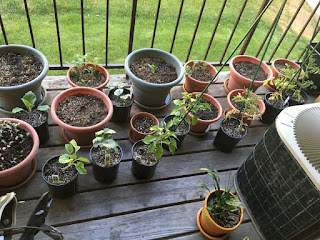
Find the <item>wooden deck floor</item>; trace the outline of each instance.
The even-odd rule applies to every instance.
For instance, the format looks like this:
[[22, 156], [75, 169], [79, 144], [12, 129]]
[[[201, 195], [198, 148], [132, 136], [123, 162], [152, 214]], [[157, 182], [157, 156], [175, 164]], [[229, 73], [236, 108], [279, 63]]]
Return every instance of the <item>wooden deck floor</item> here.
[[[230, 176], [229, 169], [232, 176], [243, 162], [269, 126], [258, 122], [253, 123], [245, 137], [231, 154], [225, 154], [215, 149], [212, 143], [220, 123], [212, 124], [210, 132], [204, 136], [200, 137], [188, 135], [180, 148], [173, 157], [167, 151], [157, 168], [154, 177], [147, 181], [137, 180], [131, 173], [131, 143], [128, 138], [129, 123], [117, 124], [109, 122], [108, 127], [117, 131], [115, 138], [123, 149], [124, 157], [120, 165], [118, 176], [112, 184], [100, 184], [93, 178], [91, 168], [87, 166], [88, 174], [78, 178], [78, 193], [71, 198], [64, 200], [54, 199], [45, 223], [58, 227], [64, 234], [65, 239], [124, 239], [128, 240], [149, 239], [164, 239], [187, 240], [205, 239], [198, 230], [196, 223], [196, 214], [202, 205], [206, 192], [197, 186], [200, 181], [212, 185], [208, 176], [199, 172], [199, 168], [204, 167], [211, 169], [217, 169], [221, 174], [222, 186], [226, 185]], [[49, 121], [50, 131], [50, 139], [45, 145], [41, 146], [37, 155], [38, 164], [36, 174], [28, 184], [16, 190], [18, 200], [22, 202], [18, 204], [17, 215], [17, 226], [25, 225], [40, 196], [47, 191], [47, 187], [41, 176], [41, 168], [45, 161], [52, 156], [63, 153], [65, 141], [62, 136], [60, 127], [55, 124], [50, 117]], [[47, 103], [50, 104], [53, 98], [61, 91], [70, 87], [63, 75], [59, 77], [48, 77], [44, 80], [43, 84], [48, 91]], [[246, 235], [252, 240], [259, 240], [260, 238], [247, 214], [245, 214], [244, 220], [240, 227], [232, 233], [228, 239], [233, 240], [242, 240]], [[209, 93], [218, 99], [224, 109], [227, 107], [226, 94], [223, 88], [223, 81], [227, 76], [226, 72], [219, 77], [218, 82], [210, 87]], [[153, 112], [160, 120], [169, 113], [173, 107], [172, 103], [165, 110]], [[182, 85], [172, 88], [173, 98], [181, 98]], [[123, 75], [112, 77], [110, 81], [126, 81]], [[143, 110], [134, 104], [131, 111], [131, 115]], [[81, 149], [81, 155], [88, 157], [88, 149]], [[35, 239], [49, 239], [44, 235], [38, 234]], [[261, 94], [267, 91], [262, 87], [256, 92]]]

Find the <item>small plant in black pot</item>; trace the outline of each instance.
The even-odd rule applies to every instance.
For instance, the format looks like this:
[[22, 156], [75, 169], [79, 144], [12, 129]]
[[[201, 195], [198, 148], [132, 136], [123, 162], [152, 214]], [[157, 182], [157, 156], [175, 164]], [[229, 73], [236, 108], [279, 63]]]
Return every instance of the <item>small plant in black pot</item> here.
[[113, 140], [112, 134], [117, 133], [111, 129], [106, 128], [95, 133], [96, 138], [93, 141], [93, 146], [90, 151], [90, 161], [92, 162], [93, 174], [95, 179], [100, 182], [111, 182], [116, 178], [120, 162], [122, 158], [123, 154], [121, 148], [115, 140]]
[[77, 152], [81, 149], [80, 148], [75, 140], [71, 140], [69, 144], [65, 144], [66, 154], [55, 156], [51, 158], [43, 165], [42, 170], [42, 176], [44, 180], [47, 184], [54, 197], [60, 198], [64, 198], [72, 196], [76, 193], [76, 181], [79, 174], [88, 174], [84, 167], [84, 163], [91, 163], [87, 158], [77, 156]]
[[39, 137], [40, 141], [41, 144], [45, 143], [48, 139], [49, 138], [48, 119], [48, 110], [51, 108], [47, 105], [40, 105], [36, 107], [34, 105], [37, 100], [36, 95], [31, 91], [29, 91], [21, 99], [25, 107], [25, 109], [19, 107], [15, 107], [12, 111], [15, 115], [15, 118], [22, 120], [30, 124], [36, 131]]
[[107, 87], [111, 90], [108, 94], [108, 96], [112, 102], [114, 110], [113, 115], [111, 119], [111, 121], [120, 123], [123, 122], [127, 121], [130, 117], [130, 113], [133, 102], [133, 95], [131, 90], [124, 88], [128, 86], [127, 84], [123, 83], [115, 84], [117, 83], [108, 83]]

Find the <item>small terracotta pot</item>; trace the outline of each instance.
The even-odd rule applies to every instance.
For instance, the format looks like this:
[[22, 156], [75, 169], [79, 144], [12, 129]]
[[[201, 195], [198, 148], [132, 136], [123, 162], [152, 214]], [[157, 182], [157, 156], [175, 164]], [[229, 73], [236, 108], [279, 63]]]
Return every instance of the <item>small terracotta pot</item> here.
[[32, 175], [36, 172], [32, 169], [36, 167], [36, 161], [35, 157], [39, 148], [39, 138], [36, 132], [32, 126], [25, 122], [21, 120], [12, 118], [0, 118], [0, 122], [7, 120], [16, 123], [20, 124], [18, 127], [30, 133], [30, 135], [33, 141], [33, 146], [30, 153], [24, 160], [15, 166], [6, 170], [0, 171], [0, 189], [5, 188], [7, 192], [7, 190], [11, 190], [17, 187], [21, 186], [31, 179]]
[[144, 116], [152, 118], [156, 123], [156, 124], [159, 128], [159, 122], [157, 118], [152, 114], [147, 112], [140, 112], [136, 114], [130, 119], [130, 126], [129, 135], [129, 139], [130, 139], [132, 143], [134, 143], [144, 138], [145, 136], [154, 134], [157, 131], [153, 131], [149, 133], [144, 133], [136, 130], [133, 125], [134, 121], [139, 117]]
[[[236, 71], [234, 67], [234, 63], [241, 62], [249, 62], [258, 65], [260, 61], [259, 59], [251, 56], [243, 55], [238, 55], [231, 59], [229, 64], [230, 70], [230, 80], [228, 86], [229, 90], [240, 89], [249, 88], [250, 84], [251, 84], [252, 80], [241, 75]], [[252, 87], [253, 91], [255, 92], [258, 87], [262, 86], [265, 80], [269, 80], [271, 79], [273, 75], [271, 70], [266, 63], [262, 62], [260, 67], [262, 68], [267, 75], [267, 79], [260, 81], [255, 80]]]
[[[231, 101], [233, 98], [233, 97], [237, 96], [240, 91], [243, 97], [245, 93], [243, 89], [235, 89], [228, 93], [227, 97], [228, 109], [229, 110], [233, 110], [231, 109], [235, 108]], [[251, 120], [249, 120], [253, 118], [253, 115], [245, 114], [244, 113], [243, 122], [246, 123], [249, 127], [251, 123]], [[259, 108], [261, 114], [263, 115], [265, 111], [265, 105], [263, 101], [264, 100], [260, 100], [257, 104]], [[232, 116], [237, 118], [238, 116], [239, 110], [237, 109], [236, 113], [232, 115]], [[254, 95], [256, 95], [255, 93]]]
[[[218, 190], [215, 190], [213, 191], [207, 195], [203, 204], [202, 213], [200, 217], [200, 223], [202, 227], [203, 231], [212, 236], [217, 236], [227, 234], [233, 231], [237, 228], [239, 227], [242, 222], [243, 218], [243, 209], [239, 210], [241, 211], [241, 214], [240, 219], [237, 225], [231, 228], [225, 228], [217, 224], [211, 217], [207, 209], [207, 203], [209, 199], [209, 197], [217, 191]], [[231, 195], [237, 199], [238, 199], [234, 194], [230, 193]], [[221, 190], [219, 191], [223, 191], [225, 190]]]
[[[213, 123], [217, 121], [221, 118], [223, 110], [220, 104], [215, 98], [208, 94], [203, 94], [202, 98], [207, 100], [215, 106], [218, 110], [218, 114], [216, 118], [211, 120], [203, 120], [199, 118], [196, 125], [190, 125], [190, 134], [197, 135], [203, 135], [207, 133], [210, 129], [210, 124]], [[190, 113], [188, 113], [188, 117], [191, 121], [193, 117], [194, 116]], [[200, 92], [194, 92], [196, 93], [191, 93], [194, 94], [200, 94]], [[186, 111], [186, 109], [183, 110]]]
[[[88, 67], [92, 67], [96, 70], [97, 70], [105, 76], [106, 80], [104, 83], [99, 86], [93, 88], [100, 90], [101, 90], [108, 84], [110, 77], [110, 76], [107, 70], [103, 67], [99, 65], [95, 65], [91, 63], [89, 63], [87, 64], [80, 69], [84, 69]], [[81, 87], [72, 82], [72, 81], [70, 77], [71, 73], [72, 70], [76, 68], [75, 66], [71, 68], [70, 68], [67, 73], [67, 80], [70, 85], [74, 87]]]
[[[190, 93], [193, 92], [202, 92], [205, 88], [208, 85], [209, 81], [205, 82], [195, 79], [188, 75], [186, 69], [187, 66], [191, 67], [194, 66], [194, 60], [188, 62], [184, 65], [185, 77], [185, 81], [184, 86], [183, 84], [185, 90]], [[216, 68], [209, 63], [204, 61], [200, 61], [199, 59], [199, 64], [198, 62], [197, 66], [201, 66], [205, 65], [206, 68], [211, 74], [213, 78], [215, 76], [217, 72]], [[218, 80], [218, 76], [217, 76], [212, 83], [214, 83]]]
[[[281, 59], [277, 59], [272, 62], [271, 66], [274, 79], [276, 79], [280, 76], [285, 78], [289, 81], [291, 77], [289, 77], [281, 73], [275, 66], [276, 64], [283, 63], [287, 64], [295, 70], [297, 71], [300, 67], [298, 64], [292, 61], [285, 59], [279, 58]], [[275, 85], [271, 82], [270, 85], [273, 86]], [[301, 77], [298, 79], [301, 80]], [[304, 70], [300, 71], [303, 72], [303, 71]]]
[[[110, 120], [113, 114], [113, 106], [111, 100], [102, 92], [98, 90], [93, 88], [83, 87], [76, 87], [64, 91], [57, 95], [53, 100], [51, 106], [51, 114], [52, 118], [62, 129], [66, 139], [66, 141], [71, 141], [69, 140], [75, 139], [78, 144], [83, 147], [88, 147], [92, 146], [92, 141], [95, 137], [95, 132], [102, 129], [106, 127], [106, 125]], [[57, 116], [56, 111], [59, 103], [68, 97], [74, 95], [78, 93], [92, 95], [99, 98], [103, 101], [105, 105], [108, 110], [108, 116], [99, 123], [95, 125], [86, 127], [78, 127], [67, 124], [60, 120]]]

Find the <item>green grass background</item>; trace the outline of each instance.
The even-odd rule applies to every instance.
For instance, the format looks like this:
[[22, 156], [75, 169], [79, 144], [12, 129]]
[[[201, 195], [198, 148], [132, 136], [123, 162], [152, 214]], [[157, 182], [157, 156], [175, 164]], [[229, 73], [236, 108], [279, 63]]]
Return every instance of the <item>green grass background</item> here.
[[[59, 64], [59, 57], [53, 5], [53, 0], [27, 0], [35, 39], [36, 48], [45, 54], [50, 64]], [[132, 1], [128, 0], [110, 0], [108, 63], [123, 63], [127, 55]], [[63, 63], [71, 62], [75, 55], [82, 52], [81, 22], [80, 9], [80, 0], [57, 0], [58, 13], [62, 51]], [[106, 9], [106, 0], [84, 0], [85, 30], [86, 51], [95, 57], [99, 57], [101, 63], [105, 63]], [[0, 11], [5, 28], [9, 44], [22, 44], [32, 46], [23, 0], [0, 0]], [[185, 0], [173, 52], [184, 63], [186, 58], [203, 0]], [[206, 61], [219, 62], [244, 0], [228, 0], [226, 6]], [[138, 0], [137, 12], [133, 46], [133, 50], [151, 46], [152, 36], [158, 0]], [[207, 0], [196, 38], [189, 59], [203, 59], [223, 1], [219, 0]], [[168, 51], [170, 50], [172, 40], [181, 0], [162, 0], [154, 47]], [[273, 4], [263, 17], [247, 49], [246, 54], [255, 56], [283, 0], [274, 0]], [[226, 59], [248, 29], [253, 21], [263, 0], [248, 0], [248, 2], [228, 50], [224, 60]], [[285, 56], [305, 23], [312, 10], [305, 2], [301, 11], [273, 59]], [[288, 1], [267, 55], [268, 59], [301, 1]], [[313, 19], [288, 58], [297, 60], [311, 35], [317, 19]], [[110, 73], [123, 73], [123, 70], [111, 70]], [[0, 38], [0, 44], [4, 44], [4, 39], [1, 31]], [[51, 76], [63, 72], [51, 71]]]

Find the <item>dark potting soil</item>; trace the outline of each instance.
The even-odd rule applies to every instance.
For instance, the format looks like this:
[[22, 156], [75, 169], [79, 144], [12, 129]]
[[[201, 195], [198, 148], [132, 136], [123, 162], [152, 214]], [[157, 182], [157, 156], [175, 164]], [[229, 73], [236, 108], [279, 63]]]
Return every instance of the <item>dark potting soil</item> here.
[[156, 122], [151, 118], [147, 116], [140, 116], [134, 120], [133, 123], [133, 127], [138, 131], [144, 133], [149, 133], [153, 131], [149, 128], [156, 125]]
[[[117, 96], [113, 94], [109, 94], [109, 97], [112, 102], [112, 104], [116, 106], [121, 107], [129, 106], [133, 102], [133, 98], [128, 97], [127, 99], [122, 99], [121, 96], [122, 95], [118, 96]], [[123, 94], [125, 94], [124, 92]]]
[[136, 144], [133, 150], [133, 153], [134, 157], [137, 161], [143, 165], [147, 166], [151, 166], [156, 164], [157, 162], [155, 154], [153, 152], [149, 153], [148, 152], [148, 146], [144, 144]]
[[59, 184], [65, 184], [71, 181], [77, 173], [77, 172], [74, 166], [72, 166], [66, 169], [67, 170], [62, 170], [62, 168], [66, 167], [66, 164], [63, 164], [59, 163], [59, 157], [56, 157], [47, 163], [44, 168], [43, 174], [46, 180], [49, 182], [53, 183], [52, 179], [52, 175], [58, 175], [59, 179]]
[[28, 123], [33, 127], [37, 127], [41, 125], [47, 121], [47, 116], [44, 112], [37, 110], [33, 111], [32, 111], [30, 115], [28, 112], [22, 111], [15, 114], [15, 117], [24, 121]]
[[231, 120], [226, 119], [222, 122], [221, 127], [226, 134], [231, 137], [236, 138], [241, 138], [245, 133], [245, 129], [241, 126], [240, 126], [238, 121], [234, 119], [229, 119]]
[[[184, 120], [176, 130], [175, 129], [175, 134], [178, 135], [178, 136], [187, 134], [188, 132], [189, 127], [187, 122], [185, 121]], [[173, 117], [174, 116], [170, 116], [166, 118], [165, 121], [167, 124]], [[173, 125], [170, 129], [172, 132], [173, 130], [177, 124], [173, 124]]]
[[[93, 148], [91, 151], [91, 155], [92, 159], [97, 165], [102, 167], [106, 167], [105, 162], [105, 152], [99, 147], [97, 148]], [[116, 165], [121, 159], [121, 153], [119, 148], [117, 153], [114, 149], [111, 149], [109, 153], [110, 155], [110, 165], [107, 167], [110, 167]]]
[[199, 81], [207, 82], [211, 81], [213, 77], [211, 73], [206, 69], [208, 68], [202, 67], [197, 67], [192, 69], [192, 68], [188, 71], [188, 75], [194, 79], [198, 80]]
[[71, 71], [70, 76], [71, 81], [75, 83], [75, 84], [79, 86], [90, 87], [97, 87], [101, 85], [106, 81], [106, 77], [99, 71], [95, 69], [92, 70], [92, 72], [88, 72], [82, 69], [82, 72], [78, 71], [77, 70]]
[[[231, 102], [234, 107], [238, 110], [240, 111], [243, 104], [243, 101], [239, 102], [237, 102], [232, 99], [231, 98]], [[258, 109], [259, 109], [258, 105], [256, 104], [255, 104]]]
[[218, 115], [218, 110], [216, 106], [215, 106], [209, 101], [205, 99], [201, 98], [200, 101], [202, 103], [208, 103], [210, 105], [210, 109], [212, 110], [207, 109], [203, 110], [198, 110], [197, 112], [191, 111], [192, 114], [203, 120], [210, 120], [215, 119]]
[[[13, 128], [10, 130], [6, 128], [2, 128], [0, 125], [2, 131], [1, 135], [0, 148], [0, 171], [8, 169], [18, 164], [24, 160], [28, 156], [32, 149], [33, 145], [33, 141], [29, 133], [22, 129], [18, 128], [17, 129]], [[0, 124], [4, 124], [2, 121]]]
[[[151, 83], [160, 84], [169, 83], [177, 79], [177, 74], [175, 69], [173, 65], [164, 61], [163, 59], [155, 58], [142, 58], [135, 61], [130, 65], [130, 69], [133, 74], [137, 77], [147, 82]], [[152, 70], [149, 66], [155, 65], [155, 69], [153, 73]]]
[[[275, 67], [278, 71], [284, 75], [286, 74], [280, 69], [288, 69], [288, 68], [285, 63], [277, 63], [276, 62]], [[293, 68], [289, 66], [289, 69], [291, 69]]]
[[17, 86], [29, 82], [39, 76], [43, 69], [43, 65], [39, 59], [30, 54], [19, 54], [10, 52], [0, 56], [0, 86], [8, 87], [9, 86]]
[[[235, 62], [234, 65], [235, 70], [241, 75], [252, 80], [257, 69], [258, 65], [248, 62]], [[260, 67], [257, 75], [255, 80], [259, 81], [263, 81], [267, 79], [268, 77], [268, 73], [267, 75], [261, 67]]]
[[107, 117], [108, 111], [104, 103], [101, 99], [95, 96], [79, 93], [68, 97], [59, 103], [57, 108], [56, 113], [59, 119], [65, 123], [72, 126], [83, 127], [91, 126], [97, 124]]

